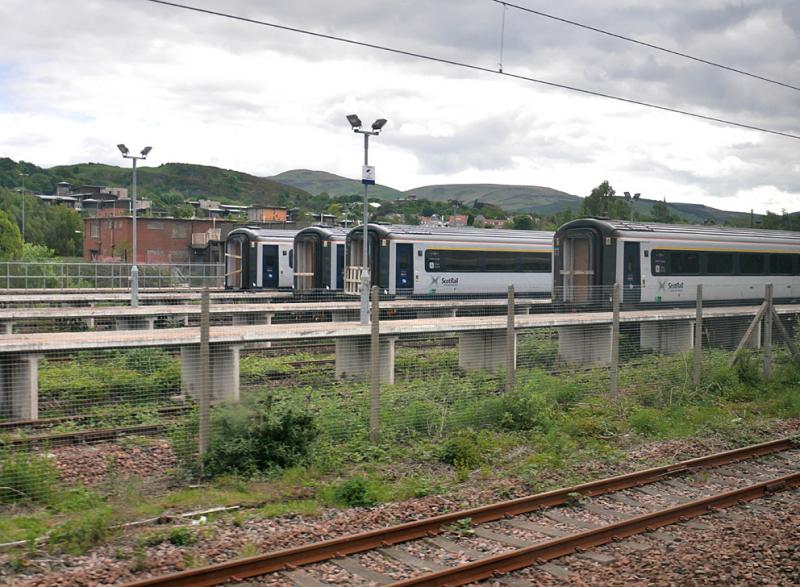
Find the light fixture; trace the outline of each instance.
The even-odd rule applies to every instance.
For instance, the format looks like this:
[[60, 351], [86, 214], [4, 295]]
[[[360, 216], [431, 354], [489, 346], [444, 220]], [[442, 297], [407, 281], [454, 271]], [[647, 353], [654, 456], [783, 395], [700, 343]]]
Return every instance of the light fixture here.
[[387, 120], [383, 118], [382, 118], [375, 120], [372, 124], [372, 129], [376, 131], [380, 131], [382, 128], [387, 122]]
[[123, 155], [123, 156], [128, 154], [129, 153], [129, 149], [124, 145], [126, 144], [118, 144], [117, 146], [120, 151]]
[[359, 117], [355, 114], [351, 114], [346, 116], [347, 119], [353, 129], [355, 130], [361, 127], [362, 123]]
[[141, 151], [141, 155], [144, 157], [146, 157], [152, 149], [152, 147], [151, 146], [147, 146]]

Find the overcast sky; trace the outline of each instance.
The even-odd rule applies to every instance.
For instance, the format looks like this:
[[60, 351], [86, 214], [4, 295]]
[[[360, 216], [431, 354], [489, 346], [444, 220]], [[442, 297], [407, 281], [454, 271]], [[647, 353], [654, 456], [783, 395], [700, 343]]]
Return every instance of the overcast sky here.
[[[366, 123], [382, 116], [389, 120], [383, 134], [371, 142], [371, 163], [375, 163], [379, 182], [401, 189], [440, 183], [495, 183], [544, 185], [583, 196], [605, 178], [619, 191], [639, 191], [645, 197], [694, 202], [736, 210], [800, 210], [800, 141], [696, 120], [486, 73], [476, 72], [136, 0], [1, 0], [0, 5], [0, 155], [45, 166], [88, 161], [122, 164], [114, 144], [124, 141], [131, 148], [154, 146], [148, 164], [187, 162], [214, 165], [265, 176], [296, 168], [319, 169], [351, 177], [360, 175], [362, 142], [350, 131], [344, 115], [357, 112]], [[508, 8], [505, 17], [503, 70], [800, 135], [800, 93]], [[517, 0], [521, 4], [800, 86], [800, 0], [561, 0]], [[489, 0], [184, 0], [189, 4], [494, 68], [499, 67], [503, 7]]]

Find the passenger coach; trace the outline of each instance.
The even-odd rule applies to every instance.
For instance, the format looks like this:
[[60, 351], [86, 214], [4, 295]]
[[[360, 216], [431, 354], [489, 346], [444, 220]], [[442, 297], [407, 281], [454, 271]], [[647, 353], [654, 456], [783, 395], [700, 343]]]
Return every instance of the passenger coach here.
[[[467, 295], [488, 294], [505, 294], [509, 285], [514, 285], [516, 292], [549, 296], [552, 285], [552, 232], [370, 224], [368, 228], [368, 242], [371, 282], [389, 294], [404, 295], [461, 294]], [[347, 253], [348, 265], [344, 292], [353, 294], [359, 292], [363, 249], [363, 226], [352, 229], [347, 236]]]
[[241, 290], [291, 288], [293, 284], [293, 248], [296, 230], [268, 229], [257, 227], [239, 227], [227, 234], [225, 245], [226, 270], [225, 275], [225, 288]]
[[311, 290], [322, 290], [341, 291], [344, 287], [345, 257], [346, 238], [348, 233], [348, 229], [336, 227], [322, 226], [312, 226], [299, 230], [294, 239], [295, 261], [294, 285], [296, 293]]
[[577, 304], [596, 302], [608, 297], [608, 290], [615, 282], [623, 285], [623, 303], [693, 302], [696, 297], [696, 285], [703, 284], [703, 300], [741, 300], [762, 298], [766, 282], [774, 284], [774, 298], [793, 299], [800, 297], [800, 233], [780, 231], [733, 228], [708, 225], [673, 225], [588, 218], [568, 222], [559, 228], [554, 237], [554, 300]]

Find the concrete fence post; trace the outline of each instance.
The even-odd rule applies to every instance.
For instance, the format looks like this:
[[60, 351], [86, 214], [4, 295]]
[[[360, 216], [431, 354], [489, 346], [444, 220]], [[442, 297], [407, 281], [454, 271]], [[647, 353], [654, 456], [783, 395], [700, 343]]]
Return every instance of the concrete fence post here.
[[371, 325], [370, 348], [370, 411], [369, 438], [372, 443], [378, 443], [380, 436], [380, 323], [379, 290], [377, 286], [372, 286], [371, 291]]
[[513, 390], [515, 383], [516, 357], [515, 312], [515, 294], [513, 285], [508, 285], [508, 292], [507, 322], [506, 345], [506, 364], [507, 368], [506, 387], [506, 393]]
[[210, 407], [210, 351], [209, 347], [210, 327], [210, 299], [208, 287], [203, 287], [201, 299], [199, 368], [200, 372], [199, 415], [199, 456], [201, 471], [204, 457], [207, 451], [209, 443]]
[[613, 395], [618, 395], [619, 391], [618, 382], [619, 360], [619, 346], [620, 332], [619, 328], [620, 314], [620, 288], [618, 283], [614, 283], [612, 291], [612, 314], [611, 349], [610, 390]]
[[763, 341], [763, 357], [764, 363], [763, 367], [764, 377], [769, 380], [772, 376], [772, 341], [773, 319], [773, 284], [770, 283], [765, 286], [765, 301], [767, 306], [765, 311], [763, 324], [764, 328]]
[[696, 294], [696, 312], [694, 336], [694, 365], [693, 382], [696, 387], [700, 385], [702, 373], [702, 339], [703, 317], [703, 285], [698, 283]]

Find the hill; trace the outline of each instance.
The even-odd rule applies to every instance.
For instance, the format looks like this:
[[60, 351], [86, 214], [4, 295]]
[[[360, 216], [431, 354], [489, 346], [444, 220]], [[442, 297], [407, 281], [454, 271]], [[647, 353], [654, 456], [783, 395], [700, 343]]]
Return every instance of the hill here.
[[436, 201], [455, 200], [473, 205], [477, 202], [493, 204], [509, 212], [534, 212], [541, 215], [551, 215], [572, 207], [574, 211], [580, 206], [581, 198], [552, 188], [537, 186], [517, 186], [497, 184], [446, 184], [440, 185], [425, 186], [408, 190], [405, 194]]
[[[304, 203], [312, 197], [304, 190], [246, 173], [209, 166], [179, 163], [169, 163], [153, 167], [141, 167], [136, 171], [140, 196], [153, 199], [156, 204], [163, 203], [175, 204], [176, 196], [190, 199], [205, 198], [240, 204], [274, 204], [292, 206]], [[19, 170], [28, 174], [25, 188], [42, 193], [54, 193], [57, 181], [66, 181], [74, 185], [94, 185], [129, 186], [131, 179], [131, 167], [121, 167], [95, 163], [86, 163], [48, 168], [42, 168], [26, 162], [16, 162], [4, 157], [0, 161], [0, 187], [17, 187], [20, 183]]]
[[[359, 195], [363, 193], [363, 186], [360, 181], [348, 178], [327, 172], [303, 169], [285, 171], [268, 179], [303, 190], [314, 195], [325, 193], [332, 197]], [[379, 184], [369, 187], [370, 197], [386, 200], [396, 199], [402, 197], [402, 192], [393, 188]]]

